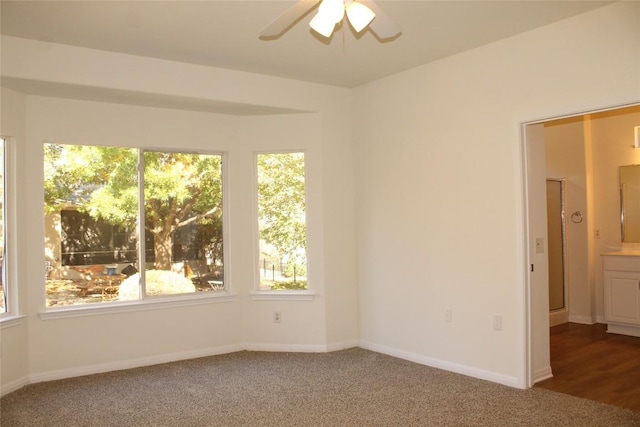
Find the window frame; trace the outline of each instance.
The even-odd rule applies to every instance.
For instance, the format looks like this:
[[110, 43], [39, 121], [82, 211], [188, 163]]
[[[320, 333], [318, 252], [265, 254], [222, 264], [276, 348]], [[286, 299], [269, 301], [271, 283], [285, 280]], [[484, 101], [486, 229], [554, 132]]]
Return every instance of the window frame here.
[[[253, 173], [252, 186], [253, 206], [252, 213], [254, 251], [254, 278], [251, 294], [252, 300], [275, 301], [282, 300], [305, 301], [310, 301], [314, 299], [315, 295], [313, 288], [311, 271], [313, 262], [309, 255], [310, 251], [309, 226], [309, 173], [308, 175], [309, 157], [308, 150], [304, 149], [280, 149], [276, 150], [261, 150], [253, 152]], [[307, 287], [303, 290], [260, 290], [260, 236], [259, 215], [258, 176], [259, 167], [258, 162], [258, 156], [268, 154], [292, 154], [294, 153], [301, 153], [304, 157], [304, 164], [305, 186], [304, 190], [305, 210], [305, 227], [306, 231], [305, 254], [307, 266]]]
[[17, 182], [15, 175], [17, 169], [14, 148], [14, 138], [0, 134], [0, 137], [3, 141], [3, 151], [4, 169], [2, 186], [4, 186], [3, 197], [3, 205], [2, 222], [4, 242], [2, 268], [3, 281], [6, 294], [4, 311], [0, 315], [0, 321], [3, 327], [14, 326], [23, 316], [20, 315], [20, 308], [18, 294], [17, 281], [14, 274], [17, 270], [17, 257], [14, 256], [18, 250], [16, 240], [9, 237], [17, 234], [15, 218], [17, 218], [16, 206]]
[[[101, 147], [112, 147], [136, 150], [138, 155], [137, 171], [139, 200], [137, 223], [140, 231], [140, 223], [144, 217], [144, 152], [156, 152], [196, 154], [220, 156], [222, 203], [222, 219], [224, 289], [216, 291], [198, 292], [179, 294], [149, 296], [145, 295], [145, 267], [140, 270], [141, 279], [140, 292], [140, 298], [136, 300], [99, 302], [76, 305], [44, 307], [44, 311], [39, 314], [40, 319], [44, 320], [135, 311], [142, 311], [176, 307], [235, 301], [237, 297], [232, 291], [229, 261], [229, 214], [228, 189], [229, 185], [228, 156], [227, 151], [194, 149], [184, 150], [178, 148], [130, 146], [114, 146], [98, 144], [78, 144], [44, 141], [43, 144], [77, 145]], [[145, 251], [144, 233], [137, 238], [142, 240], [137, 256]], [[43, 293], [46, 291], [43, 285]]]

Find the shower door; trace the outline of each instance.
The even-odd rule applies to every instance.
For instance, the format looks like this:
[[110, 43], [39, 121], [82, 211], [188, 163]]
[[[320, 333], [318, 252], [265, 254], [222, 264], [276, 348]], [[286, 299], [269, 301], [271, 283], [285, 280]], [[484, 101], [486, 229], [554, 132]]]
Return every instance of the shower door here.
[[548, 235], [549, 294], [549, 312], [566, 309], [565, 274], [565, 221], [564, 180], [547, 180], [546, 184], [547, 188], [547, 213]]

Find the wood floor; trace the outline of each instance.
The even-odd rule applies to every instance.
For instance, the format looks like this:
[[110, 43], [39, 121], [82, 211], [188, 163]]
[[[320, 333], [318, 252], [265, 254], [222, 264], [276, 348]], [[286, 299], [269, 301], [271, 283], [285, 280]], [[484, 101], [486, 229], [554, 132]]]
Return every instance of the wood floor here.
[[607, 333], [605, 324], [587, 325], [569, 323], [551, 327], [550, 340], [551, 366], [554, 377], [536, 384], [539, 387], [635, 410], [640, 412], [640, 338]]

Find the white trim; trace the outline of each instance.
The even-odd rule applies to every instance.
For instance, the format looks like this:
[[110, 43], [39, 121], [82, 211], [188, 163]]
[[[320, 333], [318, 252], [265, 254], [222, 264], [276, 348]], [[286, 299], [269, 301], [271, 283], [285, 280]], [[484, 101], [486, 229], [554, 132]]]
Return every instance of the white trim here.
[[166, 354], [158, 356], [153, 356], [144, 358], [124, 360], [93, 365], [89, 365], [34, 374], [29, 377], [30, 383], [35, 383], [95, 374], [115, 371], [179, 361], [230, 353], [244, 350], [241, 345], [228, 345], [184, 352]]
[[310, 301], [314, 300], [316, 294], [311, 292], [305, 291], [256, 291], [251, 293], [251, 298], [256, 301], [279, 301], [283, 300], [298, 301]]
[[230, 189], [230, 174], [229, 151], [222, 151], [218, 153], [221, 157], [221, 177], [222, 207], [222, 226], [223, 248], [222, 258], [223, 266], [223, 283], [225, 291], [229, 293], [233, 292], [232, 286], [233, 282], [232, 277], [231, 258], [232, 248], [233, 244], [230, 237], [230, 217], [231, 219], [230, 208], [231, 204], [230, 197], [231, 192]]
[[172, 362], [245, 351], [280, 352], [323, 353], [357, 347], [358, 342], [354, 340], [330, 345], [298, 344], [279, 344], [257, 343], [234, 344], [197, 350], [167, 354], [136, 359], [131, 359], [85, 366], [49, 371], [24, 377], [3, 386], [1, 390], [2, 396], [17, 390], [29, 384], [63, 379], [115, 371], [155, 365]]
[[522, 123], [526, 125], [540, 124], [546, 122], [577, 117], [586, 115], [606, 112], [633, 107], [640, 106], [640, 101], [621, 101], [623, 104], [611, 104], [607, 107], [592, 109], [587, 108], [567, 113], [560, 113], [557, 115], [552, 115], [542, 118], [524, 121]]
[[547, 367], [536, 370], [533, 374], [533, 382], [536, 383], [548, 379], [553, 378], [552, 370], [550, 366], [547, 366]]
[[640, 328], [637, 326], [629, 325], [613, 324], [609, 323], [607, 326], [607, 333], [619, 334], [632, 336], [636, 337], [640, 337]]
[[326, 345], [310, 344], [281, 344], [259, 343], [245, 343], [244, 348], [245, 350], [250, 351], [277, 352], [287, 352], [310, 353], [323, 353], [328, 351]]
[[373, 351], [410, 361], [424, 365], [468, 376], [497, 383], [519, 389], [526, 388], [521, 383], [517, 377], [504, 375], [493, 372], [451, 362], [439, 359], [435, 359], [410, 352], [395, 349], [366, 341], [360, 341], [360, 347]]
[[584, 324], [588, 325], [592, 325], [596, 323], [603, 323], [601, 322], [596, 322], [596, 320], [591, 316], [587, 316], [575, 315], [570, 313], [569, 316], [569, 322], [574, 323]]
[[339, 342], [326, 345], [326, 351], [329, 352], [339, 351], [358, 347], [359, 345], [358, 340], [349, 340], [347, 341]]
[[20, 315], [18, 316], [14, 316], [0, 317], [0, 330], [3, 330], [12, 327], [16, 326], [21, 325], [23, 320], [28, 316], [24, 315]]
[[211, 295], [205, 295], [198, 293], [194, 295], [151, 298], [139, 301], [131, 302], [123, 302], [92, 304], [59, 308], [53, 308], [39, 314], [40, 320], [48, 320], [109, 314], [114, 314], [128, 312], [143, 311], [190, 306], [228, 302], [234, 302], [238, 297], [234, 294], [221, 294], [211, 291]]
[[3, 222], [5, 241], [4, 264], [3, 271], [7, 296], [5, 311], [2, 316], [9, 317], [17, 316], [20, 309], [20, 303], [18, 295], [21, 292], [18, 285], [20, 270], [18, 266], [19, 251], [17, 239], [13, 236], [19, 236], [18, 227], [19, 218], [17, 196], [20, 192], [19, 187], [19, 183], [17, 178], [18, 166], [18, 156], [15, 137], [4, 135], [0, 135], [4, 142], [4, 211]]
[[551, 327], [563, 324], [569, 322], [569, 310], [565, 308], [561, 308], [563, 309], [556, 310], [549, 313], [549, 326]]
[[528, 173], [529, 175], [529, 160], [527, 136], [527, 122], [520, 122], [519, 126], [520, 142], [518, 146], [519, 151], [521, 172], [519, 177], [521, 190], [519, 207], [522, 209], [521, 216], [523, 219], [521, 231], [522, 235], [521, 257], [520, 258], [523, 262], [522, 276], [523, 280], [523, 287], [518, 290], [521, 292], [523, 314], [524, 328], [522, 336], [523, 340], [522, 344], [524, 349], [524, 353], [521, 358], [521, 370], [523, 377], [524, 387], [532, 387], [534, 383], [532, 370], [533, 360], [532, 349], [534, 344], [533, 335], [532, 288], [531, 284], [532, 280], [530, 267], [531, 263], [530, 244], [530, 207], [529, 194], [530, 196]]
[[244, 349], [248, 351], [282, 352], [320, 353], [333, 352], [358, 347], [358, 340], [350, 340], [342, 342], [325, 345], [315, 344], [282, 344], [260, 343], [245, 343]]
[[23, 377], [6, 384], [5, 384], [0, 387], [0, 396], [4, 396], [25, 386], [29, 384], [29, 380], [27, 377]]

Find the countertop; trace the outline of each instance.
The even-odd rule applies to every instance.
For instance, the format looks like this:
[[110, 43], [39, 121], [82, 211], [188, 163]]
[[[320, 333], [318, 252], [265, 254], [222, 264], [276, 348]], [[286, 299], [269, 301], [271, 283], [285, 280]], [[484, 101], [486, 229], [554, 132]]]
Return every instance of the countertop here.
[[640, 249], [630, 249], [626, 250], [623, 250], [611, 252], [602, 253], [601, 256], [623, 256], [640, 257]]

